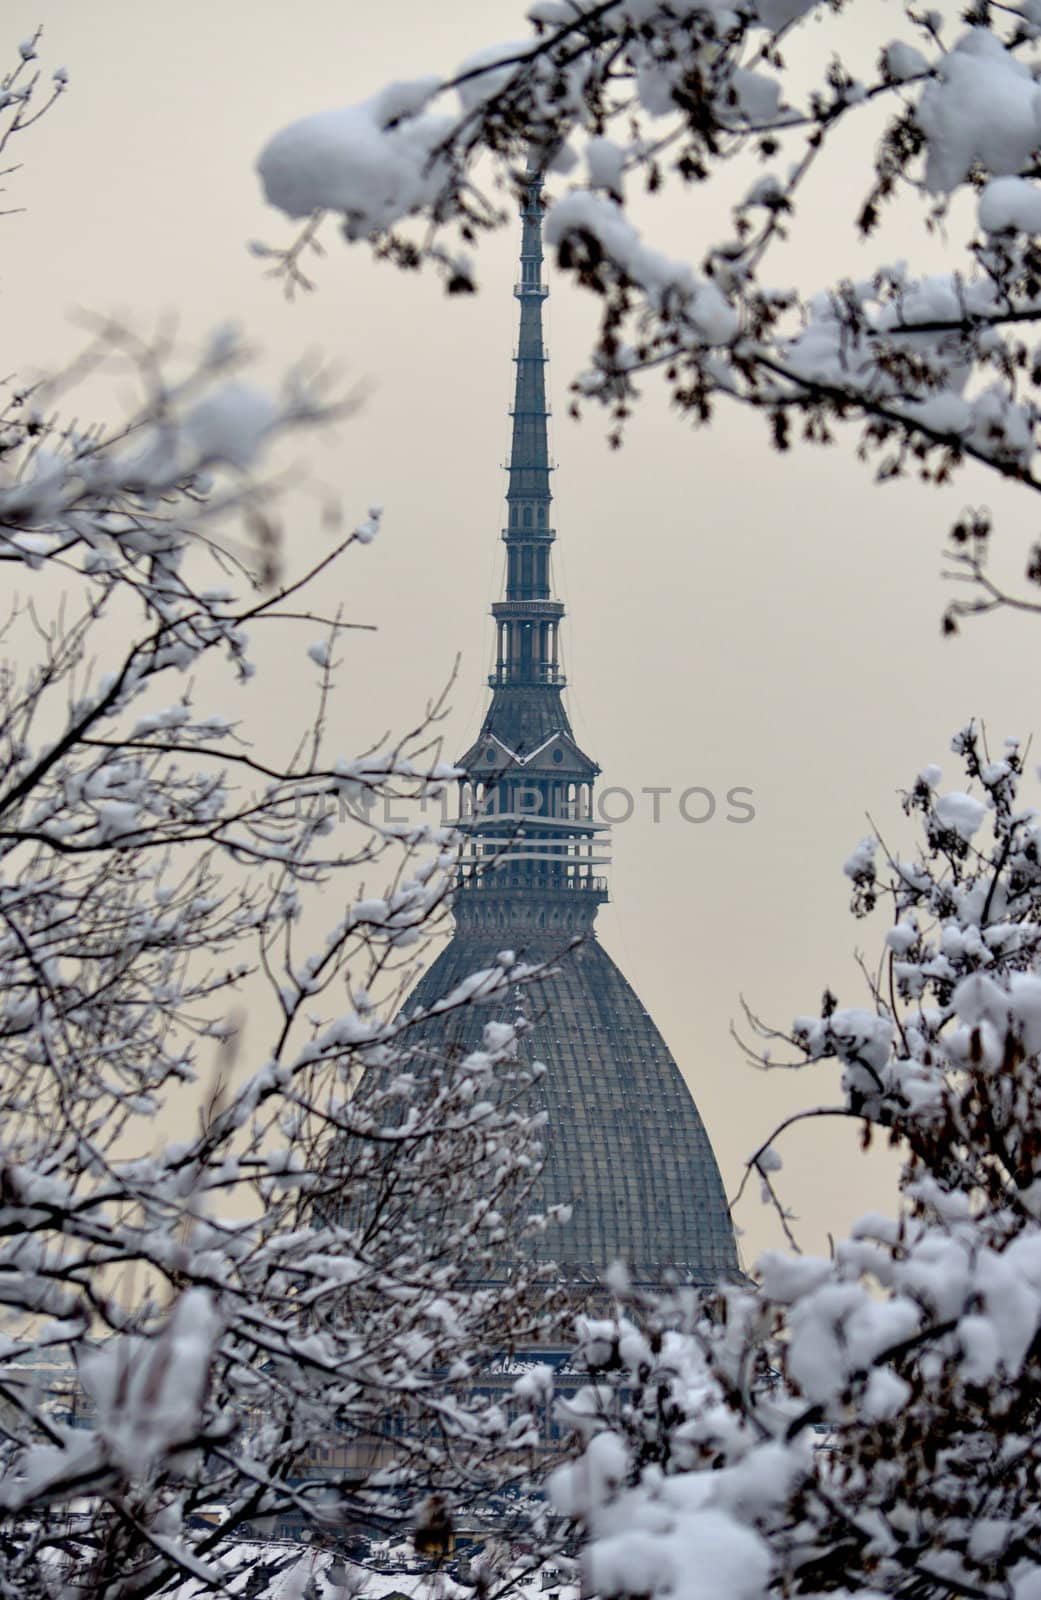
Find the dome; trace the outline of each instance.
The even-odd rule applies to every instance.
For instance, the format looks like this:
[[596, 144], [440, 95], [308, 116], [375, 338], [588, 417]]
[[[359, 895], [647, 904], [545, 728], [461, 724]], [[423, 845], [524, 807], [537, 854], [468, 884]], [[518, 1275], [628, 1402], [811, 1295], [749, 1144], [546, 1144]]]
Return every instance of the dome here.
[[[664, 1040], [634, 990], [592, 934], [561, 955], [559, 938], [539, 949], [525, 942], [524, 961], [551, 961], [556, 971], [525, 991], [533, 1025], [522, 1046], [527, 1059], [543, 1061], [547, 1069], [536, 1090], [536, 1106], [547, 1113], [542, 1139], [546, 1158], [535, 1206], [572, 1205], [572, 1219], [540, 1236], [536, 1251], [559, 1264], [564, 1281], [597, 1282], [610, 1262], [623, 1258], [635, 1284], [660, 1285], [670, 1271], [701, 1285], [738, 1272], [734, 1235], [718, 1166], [697, 1107]], [[460, 929], [421, 979], [403, 1010], [406, 1015], [443, 997], [474, 972], [492, 967], [505, 939], [486, 929]], [[469, 1050], [478, 1047], [485, 1022], [507, 1017], [488, 1005], [465, 1008], [437, 1026], [448, 1028], [448, 1041]]]

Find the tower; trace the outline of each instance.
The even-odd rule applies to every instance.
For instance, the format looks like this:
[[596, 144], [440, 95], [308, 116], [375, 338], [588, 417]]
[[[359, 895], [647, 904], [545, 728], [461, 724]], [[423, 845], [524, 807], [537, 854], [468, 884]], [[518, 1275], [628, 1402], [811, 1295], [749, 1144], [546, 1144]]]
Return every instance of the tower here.
[[[542, 306], [548, 292], [542, 280], [541, 178], [529, 172], [522, 216], [520, 278], [514, 289], [520, 306], [506, 519], [506, 594], [492, 609], [497, 631], [491, 700], [479, 736], [461, 760], [460, 817], [466, 840], [454, 905], [455, 935], [415, 988], [404, 1010], [424, 1009], [509, 948], [556, 968], [534, 991], [535, 1019], [523, 1048], [548, 1066], [538, 1088], [546, 1117], [541, 1202], [572, 1205], [572, 1221], [543, 1235], [542, 1252], [556, 1261], [567, 1281], [595, 1283], [616, 1256], [625, 1259], [634, 1283], [659, 1285], [671, 1271], [700, 1284], [737, 1271], [735, 1242], [719, 1171], [701, 1118], [667, 1046], [636, 994], [595, 936], [596, 910], [606, 898], [607, 825], [596, 817], [595, 784], [600, 768], [576, 743], [565, 706], [559, 631], [565, 608], [552, 594], [550, 556], [553, 543]], [[488, 1010], [458, 1012], [454, 1024], [459, 1045], [476, 1048]]]
[[532, 933], [554, 933], [559, 947], [563, 937], [591, 931], [597, 907], [606, 897], [606, 824], [593, 819], [593, 786], [600, 769], [576, 744], [563, 701], [565, 682], [560, 653], [560, 628], [565, 606], [551, 594], [550, 553], [556, 536], [552, 526], [542, 305], [548, 292], [542, 281], [541, 179], [531, 176], [522, 213], [521, 275], [514, 292], [520, 304], [506, 524], [502, 536], [507, 550], [505, 598], [491, 607], [497, 631], [491, 702], [478, 738], [459, 763], [467, 774], [459, 797], [468, 840], [456, 910], [458, 931], [510, 933], [526, 942]]

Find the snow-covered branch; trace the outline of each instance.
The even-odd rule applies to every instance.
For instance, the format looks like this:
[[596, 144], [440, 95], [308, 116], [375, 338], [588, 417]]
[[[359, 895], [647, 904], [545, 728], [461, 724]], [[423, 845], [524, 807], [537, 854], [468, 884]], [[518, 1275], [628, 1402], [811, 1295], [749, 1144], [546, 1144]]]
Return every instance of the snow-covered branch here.
[[[1034, 4], [975, 5], [959, 20], [940, 11], [823, 0], [755, 0], [579, 4], [540, 1], [528, 9], [528, 37], [478, 51], [455, 72], [389, 85], [361, 105], [313, 115], [273, 135], [257, 165], [268, 201], [305, 227], [287, 251], [258, 245], [290, 286], [304, 280], [302, 261], [319, 243], [323, 215], [339, 216], [347, 240], [370, 240], [378, 255], [410, 267], [432, 261], [453, 292], [475, 286], [474, 243], [508, 216], [502, 194], [519, 194], [530, 158], [548, 177], [547, 236], [561, 268], [604, 302], [599, 335], [588, 370], [574, 382], [575, 405], [594, 399], [608, 408], [617, 442], [646, 375], [663, 378], [677, 407], [703, 426], [725, 400], [762, 414], [773, 446], [830, 442], [842, 426], [856, 428], [859, 450], [882, 480], [909, 473], [943, 485], [968, 460], [1036, 491], [1041, 400], [1031, 329], [1041, 320], [1039, 18]], [[821, 157], [852, 120], [861, 140], [844, 142], [853, 200], [848, 222], [858, 261], [837, 256], [830, 277], [795, 285], [784, 242], [811, 225]], [[924, 231], [945, 224], [964, 189], [973, 195], [977, 227], [966, 235], [952, 219], [951, 268], [933, 275], [885, 257], [863, 267], [863, 249], [897, 196], [918, 204]], [[696, 219], [730, 213], [729, 225], [699, 223], [692, 253], [678, 255], [653, 236], [656, 208], [633, 199], [685, 191]], [[994, 602], [982, 574], [976, 597]]]

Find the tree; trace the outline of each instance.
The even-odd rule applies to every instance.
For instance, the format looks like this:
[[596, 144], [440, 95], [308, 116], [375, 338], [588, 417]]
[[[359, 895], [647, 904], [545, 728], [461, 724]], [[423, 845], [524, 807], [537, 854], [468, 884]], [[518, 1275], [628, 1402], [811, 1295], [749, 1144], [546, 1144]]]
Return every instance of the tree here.
[[[894, 38], [898, 8], [839, 0], [647, 0], [541, 0], [529, 10], [529, 40], [478, 51], [454, 73], [389, 85], [362, 105], [314, 115], [274, 135], [257, 163], [268, 200], [304, 225], [288, 249], [258, 246], [290, 288], [311, 286], [302, 268], [328, 214], [337, 215], [347, 240], [370, 239], [377, 253], [406, 268], [434, 263], [451, 293], [474, 288], [473, 243], [507, 216], [494, 188], [518, 190], [529, 157], [563, 188], [549, 208], [545, 232], [563, 270], [603, 300], [600, 331], [589, 369], [574, 384], [575, 405], [596, 399], [609, 409], [616, 443], [645, 376], [661, 375], [682, 414], [704, 426], [726, 400], [761, 414], [774, 447], [829, 443], [844, 425], [858, 430], [858, 451], [883, 481], [912, 472], [943, 485], [968, 461], [1038, 494], [1037, 433], [1041, 371], [1029, 336], [1038, 319], [1041, 121], [1035, 79], [1041, 23], [1035, 3], [971, 3], [963, 13], [901, 5], [903, 37]], [[865, 166], [851, 223], [862, 237], [874, 235], [897, 200], [916, 205], [927, 229], [951, 228], [951, 269], [931, 276], [886, 258], [870, 274], [847, 259], [836, 262], [834, 279], [796, 291], [780, 248], [811, 210], [821, 158], [850, 125], [864, 124], [859, 142], [842, 149]], [[1006, 604], [1040, 610], [1041, 545], [1030, 543], [1024, 593], [1007, 593], [987, 574], [990, 518], [970, 512], [950, 528], [950, 567], [969, 587], [947, 610], [948, 631], [967, 613]], [[656, 197], [687, 187], [694, 219], [730, 210], [724, 237], [698, 237], [696, 260], [674, 259], [641, 231], [631, 214], [634, 192]], [[976, 228], [966, 227], [962, 197], [975, 201]]]
[[[345, 621], [316, 608], [314, 593], [347, 551], [372, 542], [381, 516], [374, 509], [311, 570], [286, 576], [262, 461], [272, 440], [338, 412], [321, 379], [294, 375], [277, 397], [239, 376], [244, 352], [223, 333], [187, 372], [165, 351], [105, 324], [88, 350], [53, 383], [9, 394], [0, 429], [0, 559], [23, 593], [6, 618], [0, 686], [0, 1299], [5, 1307], [0, 1385], [0, 1588], [5, 1596], [150, 1597], [194, 1577], [208, 1594], [230, 1592], [233, 1535], [288, 1512], [324, 1539], [360, 1516], [404, 1520], [430, 1492], [480, 1494], [526, 1461], [531, 1426], [482, 1399], [473, 1378], [494, 1355], [540, 1327], [541, 1295], [524, 1262], [489, 1289], [523, 1235], [540, 1152], [514, 1043], [525, 1022], [486, 1029], [484, 1050], [459, 1059], [440, 1050], [430, 1017], [398, 1016], [415, 952], [443, 914], [455, 864], [453, 837], [420, 809], [453, 773], [436, 758], [436, 705], [405, 739], [355, 756], [329, 749], [328, 715]], [[309, 653], [318, 678], [311, 724], [285, 759], [228, 709], [234, 684], [251, 677], [256, 638], [272, 630]], [[61, 419], [76, 377], [101, 365], [137, 375], [141, 403], [115, 425], [76, 426]], [[434, 1008], [441, 1013], [521, 989], [538, 974], [507, 956]], [[33, 121], [35, 38], [4, 81], [5, 143]], [[408, 825], [388, 823], [389, 799], [414, 805]]]
[[[865, 1217], [827, 1260], [770, 1252], [757, 1285], [725, 1291], [708, 1311], [690, 1296], [640, 1301], [619, 1282], [615, 1316], [580, 1327], [589, 1386], [561, 1411], [576, 1436], [574, 1459], [551, 1475], [548, 1495], [555, 1514], [582, 1539], [586, 1583], [599, 1596], [673, 1593], [751, 1598], [765, 1592], [994, 1597], [1035, 1595], [1041, 1580], [1037, 1491], [1041, 1438], [1037, 1398], [1041, 1373], [1041, 991], [1037, 954], [1041, 916], [1041, 820], [1023, 801], [1023, 755], [1014, 741], [994, 755], [971, 724], [954, 741], [967, 786], [941, 793], [938, 768], [925, 769], [903, 799], [921, 829], [918, 849], [906, 857], [869, 838], [846, 863], [858, 917], [885, 903], [892, 915], [866, 1008], [847, 1009], [826, 994], [819, 1018], [799, 1018], [785, 1041], [773, 1033], [763, 1066], [833, 1060], [841, 1070], [841, 1098], [790, 1119], [830, 1115], [860, 1120], [866, 1142], [878, 1133], [895, 1144], [903, 1159], [897, 1215]], [[771, 1199], [780, 1156], [765, 1145], [751, 1160]]]

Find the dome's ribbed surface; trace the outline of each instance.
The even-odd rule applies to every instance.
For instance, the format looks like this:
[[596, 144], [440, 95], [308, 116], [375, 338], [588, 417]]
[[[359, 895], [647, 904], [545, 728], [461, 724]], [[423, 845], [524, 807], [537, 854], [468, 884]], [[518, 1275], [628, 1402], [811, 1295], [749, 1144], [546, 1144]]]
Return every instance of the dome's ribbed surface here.
[[[559, 942], [538, 950], [526, 943], [524, 961], [553, 960], [558, 971], [525, 991], [534, 1021], [524, 1047], [527, 1057], [543, 1061], [548, 1069], [539, 1086], [539, 1105], [547, 1112], [540, 1205], [572, 1204], [572, 1221], [543, 1235], [538, 1252], [558, 1263], [566, 1280], [596, 1281], [613, 1259], [623, 1258], [635, 1283], [660, 1284], [670, 1269], [700, 1284], [737, 1271], [734, 1237], [720, 1175], [705, 1128], [671, 1053], [634, 991], [594, 935], [590, 937], [561, 956]], [[407, 1014], [448, 994], [471, 973], [493, 966], [504, 941], [485, 930], [460, 930], [419, 983], [404, 1010]], [[484, 1006], [458, 1012], [449, 1025], [449, 1038], [468, 1049], [478, 1046], [484, 1023], [510, 1013]]]

